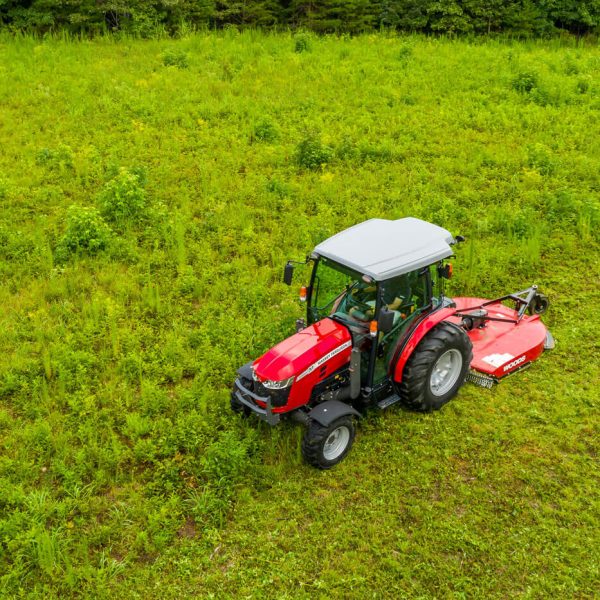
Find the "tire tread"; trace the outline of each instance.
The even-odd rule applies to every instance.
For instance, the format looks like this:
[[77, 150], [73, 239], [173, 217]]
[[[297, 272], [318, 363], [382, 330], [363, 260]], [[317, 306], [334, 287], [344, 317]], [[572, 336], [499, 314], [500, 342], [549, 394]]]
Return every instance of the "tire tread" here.
[[[320, 469], [328, 469], [332, 467], [343, 459], [350, 449], [353, 443], [354, 435], [354, 425], [351, 416], [342, 416], [333, 422], [330, 426], [326, 427], [313, 420], [308, 425], [302, 440], [302, 454], [306, 462], [311, 465]], [[350, 429], [350, 439], [346, 450], [334, 461], [326, 461], [322, 453], [323, 445], [328, 436], [334, 428], [343, 425]]]
[[[441, 408], [456, 392], [464, 382], [473, 356], [471, 342], [466, 333], [459, 327], [451, 323], [443, 321], [424, 337], [413, 352], [405, 365], [402, 380], [399, 386], [399, 394], [403, 405], [412, 410], [423, 412], [427, 412]], [[453, 392], [443, 397], [439, 403], [431, 402], [427, 397], [426, 391], [427, 379], [435, 361], [446, 348], [458, 348], [463, 355], [463, 368], [458, 384]]]

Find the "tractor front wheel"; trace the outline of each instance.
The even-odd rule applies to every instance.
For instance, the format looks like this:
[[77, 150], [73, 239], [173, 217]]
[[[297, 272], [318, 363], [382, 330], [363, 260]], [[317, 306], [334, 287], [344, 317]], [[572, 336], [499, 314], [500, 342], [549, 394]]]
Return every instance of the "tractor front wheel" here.
[[450, 323], [442, 322], [437, 326], [421, 341], [407, 361], [400, 386], [400, 395], [404, 404], [411, 409], [423, 412], [438, 410], [453, 397], [464, 382], [472, 359], [472, 345], [468, 336], [462, 328]]
[[354, 423], [350, 416], [343, 416], [336, 420], [328, 426], [324, 426], [313, 420], [308, 424], [302, 443], [302, 454], [308, 464], [321, 469], [329, 469], [341, 461], [347, 454], [351, 448], [355, 435]]

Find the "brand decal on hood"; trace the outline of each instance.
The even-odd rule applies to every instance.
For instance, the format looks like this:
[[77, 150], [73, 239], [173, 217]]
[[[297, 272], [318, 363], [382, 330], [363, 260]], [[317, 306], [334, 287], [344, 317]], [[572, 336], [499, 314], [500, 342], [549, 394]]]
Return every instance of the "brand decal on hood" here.
[[348, 348], [352, 345], [352, 341], [350, 340], [331, 351], [309, 367], [296, 378], [296, 381], [298, 381], [311, 373], [320, 366], [344, 350]]

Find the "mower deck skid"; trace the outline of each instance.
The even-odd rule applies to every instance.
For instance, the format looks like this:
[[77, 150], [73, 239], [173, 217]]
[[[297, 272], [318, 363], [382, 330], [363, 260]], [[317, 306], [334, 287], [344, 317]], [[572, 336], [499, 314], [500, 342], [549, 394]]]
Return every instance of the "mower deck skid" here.
[[[480, 373], [491, 383], [527, 366], [541, 355], [545, 349], [552, 347], [552, 337], [540, 319], [539, 315], [519, 315], [518, 311], [508, 307], [500, 302], [492, 302], [479, 298], [459, 297], [454, 299], [458, 314], [448, 319], [458, 324], [463, 321], [465, 313], [470, 314], [477, 311], [477, 307], [484, 307], [485, 316], [467, 332], [473, 346], [473, 357], [471, 368]], [[473, 381], [478, 383], [476, 375]]]

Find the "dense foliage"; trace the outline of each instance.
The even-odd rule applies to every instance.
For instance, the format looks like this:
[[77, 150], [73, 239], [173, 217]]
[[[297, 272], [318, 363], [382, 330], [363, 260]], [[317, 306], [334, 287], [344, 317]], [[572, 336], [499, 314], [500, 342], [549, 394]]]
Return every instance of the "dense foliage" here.
[[[597, 47], [561, 46], [562, 42], [481, 43], [376, 35], [341, 38], [230, 31], [171, 40], [96, 39], [74, 42], [23, 36], [0, 36], [0, 572], [0, 596], [165, 598], [194, 597], [581, 597], [598, 597], [598, 429], [598, 293], [600, 225], [600, 53]], [[280, 282], [285, 258], [301, 258], [325, 237], [366, 218], [421, 216], [468, 237], [455, 262], [452, 293], [495, 295], [537, 283], [553, 302], [546, 321], [558, 341], [557, 350], [490, 391], [468, 385], [440, 414], [420, 415], [393, 408], [362, 421], [352, 455], [332, 472], [320, 473], [300, 463], [299, 428], [245, 422], [228, 410], [228, 392], [237, 367], [291, 333], [301, 310], [295, 293]]]
[[597, 31], [600, 24], [600, 0], [320, 0], [68, 0], [0, 0], [0, 22], [10, 29], [43, 32], [60, 29], [87, 34], [105, 31], [124, 31], [147, 37], [161, 32], [180, 33], [192, 27], [276, 27], [304, 28], [318, 32], [365, 32], [386, 28], [404, 31], [444, 34], [485, 34], [504, 32], [519, 36], [546, 35], [562, 30], [580, 35]]

